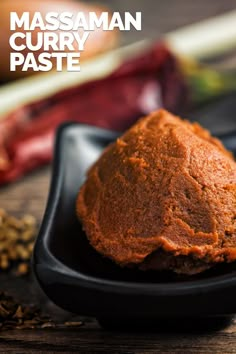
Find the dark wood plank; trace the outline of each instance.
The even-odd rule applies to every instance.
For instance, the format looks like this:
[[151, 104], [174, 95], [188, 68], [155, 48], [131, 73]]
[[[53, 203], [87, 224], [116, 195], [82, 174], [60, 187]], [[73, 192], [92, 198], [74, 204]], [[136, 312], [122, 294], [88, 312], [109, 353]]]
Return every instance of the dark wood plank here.
[[[228, 326], [217, 331], [210, 331], [199, 333], [154, 331], [134, 333], [110, 332], [101, 329], [95, 320], [85, 319], [85, 326], [75, 329], [61, 328], [57, 329], [8, 331], [0, 333], [0, 352], [5, 353], [58, 353], [62, 352], [71, 353], [89, 353], [93, 352], [122, 353], [211, 353], [236, 353], [236, 324], [235, 320]], [[158, 38], [163, 33], [179, 27], [235, 8], [235, 0], [200, 0], [196, 1], [186, 0], [150, 0], [146, 1], [140, 0], [133, 1], [129, 0], [124, 1], [116, 0], [103, 0], [102, 2], [110, 6], [116, 11], [143, 11], [143, 28], [141, 32], [132, 31], [123, 37], [123, 42], [128, 43], [145, 37]], [[46, 167], [24, 178], [18, 182], [0, 189], [0, 207], [6, 208], [9, 212], [19, 216], [26, 213], [30, 213], [36, 216], [39, 222], [41, 221], [45, 206], [48, 192], [50, 175], [50, 168]], [[40, 289], [32, 275], [25, 278], [16, 278], [0, 273], [1, 290], [6, 290], [15, 295], [22, 301], [39, 303], [44, 312], [51, 314], [59, 322], [72, 319], [73, 315], [58, 308], [47, 299]]]
[[44, 167], [42, 169], [28, 175], [17, 182], [0, 188], [0, 200], [1, 202], [0, 206], [6, 209], [8, 212], [20, 217], [24, 214], [30, 213], [36, 217], [39, 222], [41, 221], [46, 204], [50, 181], [50, 167]]
[[225, 330], [219, 331], [216, 333], [204, 333], [200, 334], [192, 333], [171, 333], [145, 332], [136, 333], [114, 332], [105, 331], [98, 328], [94, 322], [92, 325], [79, 328], [76, 330], [67, 329], [11, 331], [0, 334], [0, 338], [1, 348], [3, 352], [14, 353], [24, 353], [25, 348], [30, 353], [46, 352], [55, 353], [65, 352], [68, 353], [87, 353], [94, 352], [98, 353], [102, 352], [111, 353], [177, 353], [181, 354], [186, 353], [201, 353], [203, 354], [214, 353], [218, 354], [235, 353], [236, 349], [235, 343], [236, 339], [236, 325], [233, 324]]

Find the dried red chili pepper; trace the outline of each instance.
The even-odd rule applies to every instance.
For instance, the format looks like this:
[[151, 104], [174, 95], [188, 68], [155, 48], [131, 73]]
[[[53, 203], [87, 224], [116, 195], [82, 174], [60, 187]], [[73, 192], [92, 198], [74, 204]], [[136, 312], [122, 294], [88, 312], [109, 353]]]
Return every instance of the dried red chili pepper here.
[[[74, 121], [122, 131], [128, 127], [139, 117], [157, 108], [164, 107], [173, 112], [180, 112], [180, 108], [186, 105], [187, 88], [176, 59], [163, 44], [156, 44], [145, 54], [124, 63], [110, 75], [105, 78], [83, 84], [77, 87], [68, 89], [35, 103], [23, 107], [10, 114], [7, 119], [0, 123], [0, 155], [4, 157], [5, 164], [0, 165], [0, 184], [12, 181], [29, 171], [50, 161], [52, 157], [54, 135], [58, 126], [65, 121]], [[4, 154], [1, 155], [1, 148]]]

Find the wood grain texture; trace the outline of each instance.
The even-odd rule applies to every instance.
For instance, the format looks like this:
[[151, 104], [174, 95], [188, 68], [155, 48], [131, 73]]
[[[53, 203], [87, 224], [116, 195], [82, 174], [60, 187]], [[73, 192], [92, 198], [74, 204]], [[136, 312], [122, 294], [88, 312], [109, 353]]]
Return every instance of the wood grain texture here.
[[7, 332], [0, 335], [1, 347], [3, 352], [14, 353], [25, 353], [25, 349], [30, 353], [58, 353], [62, 352], [71, 353], [110, 353], [114, 354], [123, 353], [162, 353], [177, 354], [190, 353], [207, 354], [212, 353], [219, 354], [236, 353], [235, 345], [236, 335], [234, 332], [235, 326], [229, 327], [227, 331], [222, 331], [215, 334], [203, 334], [199, 335], [193, 334], [182, 334], [158, 333], [154, 332], [134, 334], [117, 332], [113, 333], [97, 329], [95, 325], [73, 330], [62, 329], [64, 330], [17, 331]]
[[[110, 332], [102, 330], [94, 319], [85, 319], [85, 325], [76, 329], [61, 328], [56, 329], [9, 331], [0, 333], [0, 353], [7, 353], [90, 353], [172, 353], [220, 353], [236, 353], [236, 321], [232, 320], [226, 327], [213, 331], [181, 332], [160, 331], [160, 330], [133, 333], [116, 331]], [[116, 11], [142, 11], [143, 21], [143, 30], [139, 32], [132, 31], [124, 36], [123, 42], [128, 43], [146, 37], [157, 38], [163, 33], [210, 16], [213, 16], [234, 8], [236, 4], [234, 0], [197, 0], [150, 0], [146, 1], [140, 0], [128, 0], [124, 1], [116, 0], [103, 0], [102, 2]], [[18, 182], [0, 189], [0, 195], [1, 207], [18, 216], [27, 213], [33, 213], [40, 223], [45, 208], [49, 185], [50, 175], [50, 168], [46, 167], [24, 178]], [[22, 301], [39, 303], [43, 311], [52, 315], [59, 322], [78, 318], [58, 308], [49, 301], [42, 292], [32, 275], [25, 278], [16, 278], [0, 273], [1, 290], [6, 290], [15, 295]]]

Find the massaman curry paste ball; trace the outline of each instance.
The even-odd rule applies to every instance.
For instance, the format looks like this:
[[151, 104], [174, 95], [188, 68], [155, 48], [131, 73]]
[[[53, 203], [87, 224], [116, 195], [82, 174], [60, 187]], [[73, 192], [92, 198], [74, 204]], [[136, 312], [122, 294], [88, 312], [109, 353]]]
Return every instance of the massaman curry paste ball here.
[[207, 269], [220, 262], [233, 262], [236, 258], [236, 164], [232, 156], [217, 139], [213, 138], [209, 133], [197, 124], [191, 124], [163, 110], [159, 110], [142, 119], [106, 149], [99, 159], [88, 172], [86, 181], [79, 192], [76, 208], [89, 242], [96, 251], [123, 267], [132, 266], [144, 270], [172, 270], [178, 273], [195, 274]]

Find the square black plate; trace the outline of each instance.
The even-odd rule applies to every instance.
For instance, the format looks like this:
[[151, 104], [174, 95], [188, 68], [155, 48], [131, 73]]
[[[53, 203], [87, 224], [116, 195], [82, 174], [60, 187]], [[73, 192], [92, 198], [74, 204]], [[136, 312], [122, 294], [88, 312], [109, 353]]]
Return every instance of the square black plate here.
[[[163, 273], [151, 272], [147, 273], [125, 269], [121, 269], [110, 261], [102, 257], [91, 248], [84, 234], [75, 214], [75, 200], [80, 187], [84, 180], [86, 171], [91, 164], [96, 160], [106, 146], [117, 137], [117, 133], [89, 126], [72, 123], [61, 127], [58, 133], [56, 141], [53, 174], [47, 207], [34, 252], [34, 269], [39, 282], [49, 298], [62, 308], [81, 315], [92, 316], [99, 318], [118, 318], [155, 320], [159, 318], [176, 318], [206, 316], [218, 316], [229, 315], [236, 312], [236, 263], [217, 267], [200, 275], [189, 278], [179, 277], [167, 272]], [[232, 149], [235, 144], [235, 136], [227, 135], [224, 140]]]

